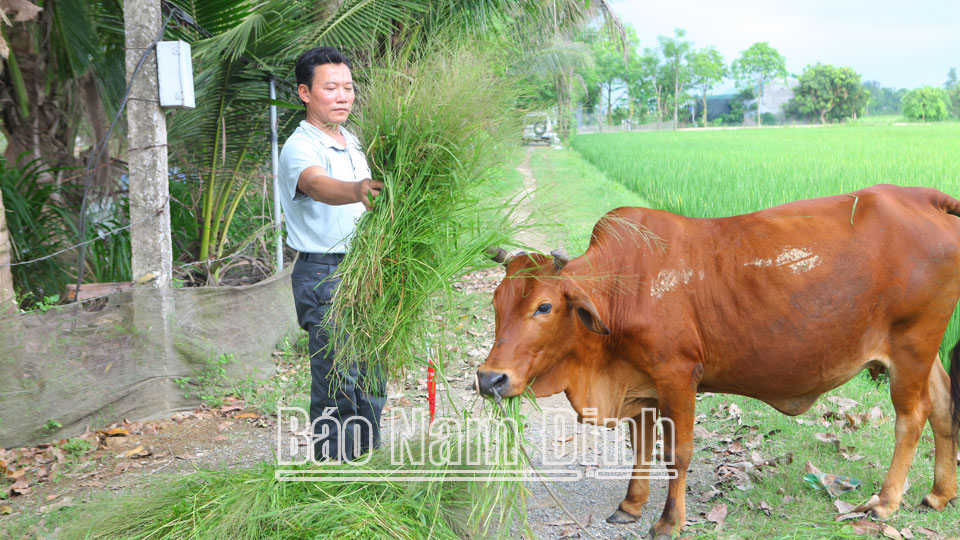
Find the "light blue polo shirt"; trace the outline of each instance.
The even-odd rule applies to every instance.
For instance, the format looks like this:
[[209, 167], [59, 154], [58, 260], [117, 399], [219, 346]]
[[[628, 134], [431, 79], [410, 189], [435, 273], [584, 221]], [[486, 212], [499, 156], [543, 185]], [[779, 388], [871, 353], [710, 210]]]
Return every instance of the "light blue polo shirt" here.
[[357, 222], [365, 210], [362, 202], [334, 206], [316, 201], [297, 189], [298, 178], [306, 167], [317, 166], [325, 168], [327, 176], [343, 181], [356, 182], [372, 176], [357, 138], [340, 125], [339, 129], [346, 141], [346, 146], [341, 146], [331, 137], [304, 120], [284, 144], [280, 154], [279, 167], [279, 185], [287, 232], [287, 245], [300, 252], [317, 253], [345, 253]]

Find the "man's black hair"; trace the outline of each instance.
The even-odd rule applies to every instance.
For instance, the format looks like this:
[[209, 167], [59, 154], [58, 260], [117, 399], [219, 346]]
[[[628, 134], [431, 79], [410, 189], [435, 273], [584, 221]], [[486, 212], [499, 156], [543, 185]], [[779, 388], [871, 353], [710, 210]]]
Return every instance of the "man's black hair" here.
[[327, 64], [343, 64], [350, 68], [350, 63], [347, 57], [337, 49], [333, 47], [317, 47], [304, 52], [299, 58], [296, 64], [295, 71], [298, 85], [303, 84], [311, 88], [316, 65], [317, 66]]

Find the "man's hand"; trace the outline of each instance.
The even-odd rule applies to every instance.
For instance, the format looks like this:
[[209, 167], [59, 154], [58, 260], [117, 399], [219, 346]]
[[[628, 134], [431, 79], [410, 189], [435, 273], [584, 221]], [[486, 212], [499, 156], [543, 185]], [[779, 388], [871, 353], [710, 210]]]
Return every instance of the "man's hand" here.
[[366, 210], [371, 210], [373, 206], [373, 202], [380, 193], [384, 185], [382, 181], [375, 180], [368, 178], [357, 183], [358, 201], [362, 203]]

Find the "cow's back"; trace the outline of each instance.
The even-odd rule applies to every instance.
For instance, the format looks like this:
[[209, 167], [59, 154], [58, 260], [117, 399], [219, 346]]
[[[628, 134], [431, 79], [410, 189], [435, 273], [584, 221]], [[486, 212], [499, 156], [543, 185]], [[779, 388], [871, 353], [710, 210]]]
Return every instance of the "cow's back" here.
[[665, 359], [672, 354], [699, 355], [704, 367], [701, 389], [739, 393], [767, 400], [785, 412], [800, 412], [817, 395], [844, 382], [871, 362], [890, 368], [890, 357], [914, 339], [923, 351], [936, 348], [960, 294], [960, 221], [947, 211], [960, 211], [959, 202], [933, 189], [877, 186], [850, 194], [800, 201], [745, 215], [711, 219], [692, 219], [649, 209], [621, 208], [612, 213], [595, 228], [587, 258], [614, 268], [632, 284], [611, 296], [611, 328], [633, 342], [623, 345], [624, 354], [642, 364], [650, 362], [650, 350]]

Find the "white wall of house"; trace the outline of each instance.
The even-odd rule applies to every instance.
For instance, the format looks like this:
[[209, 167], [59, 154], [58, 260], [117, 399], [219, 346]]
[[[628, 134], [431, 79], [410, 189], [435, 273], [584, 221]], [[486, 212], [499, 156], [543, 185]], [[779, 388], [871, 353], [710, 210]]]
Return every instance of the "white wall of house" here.
[[[783, 109], [787, 102], [795, 96], [793, 90], [799, 83], [795, 78], [788, 78], [785, 85], [782, 81], [777, 81], [769, 84], [765, 87], [764, 92], [763, 101], [760, 108], [762, 114], [769, 112], [775, 115], [781, 122], [784, 118]], [[756, 124], [756, 110], [753, 111], [747, 111], [744, 116], [744, 124]], [[750, 104], [757, 103], [754, 99]]]

